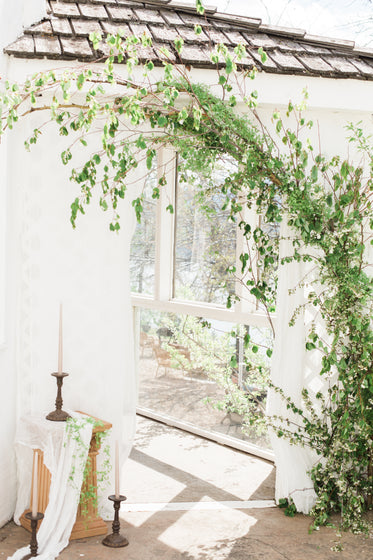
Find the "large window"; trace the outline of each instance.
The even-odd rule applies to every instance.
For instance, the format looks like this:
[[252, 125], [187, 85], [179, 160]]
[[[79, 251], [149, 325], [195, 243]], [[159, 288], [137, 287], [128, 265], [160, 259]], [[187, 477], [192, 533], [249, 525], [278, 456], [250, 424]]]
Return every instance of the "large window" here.
[[[229, 391], [221, 380], [248, 393], [254, 388], [258, 398], [258, 406], [265, 407], [266, 389], [264, 370], [268, 375], [270, 364], [264, 347], [272, 342], [268, 318], [245, 288], [245, 279], [227, 272], [227, 268], [240, 270], [239, 256], [246, 248], [246, 241], [236, 223], [227, 219], [229, 213], [223, 208], [218, 189], [211, 189], [210, 205], [212, 212], [204, 211], [196, 201], [197, 190], [201, 185], [189, 171], [178, 172], [177, 156], [173, 151], [163, 149], [157, 153], [157, 167], [148, 178], [144, 190], [144, 219], [137, 227], [131, 247], [131, 270], [132, 300], [136, 317], [140, 390], [139, 403], [142, 413], [165, 418], [204, 435], [215, 434], [217, 441], [235, 438], [237, 446], [270, 458], [269, 443], [266, 434], [254, 432], [242, 433], [240, 415], [223, 409], [220, 404], [229, 402]], [[245, 348], [243, 342], [248, 336], [255, 344], [252, 369], [245, 364]], [[216, 169], [212, 181], [219, 185], [232, 164], [229, 160]], [[245, 221], [250, 220], [254, 228], [261, 218], [252, 210], [243, 210]], [[161, 188], [159, 201], [151, 196], [160, 177], [166, 177], [167, 184]], [[225, 306], [228, 294], [241, 296], [229, 309]], [[253, 263], [260, 262], [253, 254]], [[260, 274], [259, 268], [253, 273]]]
[[[223, 203], [223, 196], [217, 192], [211, 193], [210, 204], [211, 213], [204, 212], [195, 201], [196, 193], [192, 174], [186, 171], [177, 175], [176, 190], [175, 249], [175, 255], [173, 271], [173, 296], [179, 299], [221, 304], [225, 304], [228, 293], [234, 293], [234, 277], [227, 272], [228, 267], [235, 264], [236, 242], [236, 227], [234, 223], [228, 220], [228, 210], [222, 209]], [[215, 171], [213, 179], [219, 184], [224, 180], [227, 169], [221, 162]]]
[[152, 196], [153, 190], [157, 184], [157, 171], [155, 166], [145, 181], [144, 190], [142, 194], [143, 198], [143, 209], [141, 222], [137, 223], [135, 232], [131, 244], [130, 267], [131, 291], [140, 294], [154, 295], [155, 257], [155, 239], [156, 217], [156, 201]]

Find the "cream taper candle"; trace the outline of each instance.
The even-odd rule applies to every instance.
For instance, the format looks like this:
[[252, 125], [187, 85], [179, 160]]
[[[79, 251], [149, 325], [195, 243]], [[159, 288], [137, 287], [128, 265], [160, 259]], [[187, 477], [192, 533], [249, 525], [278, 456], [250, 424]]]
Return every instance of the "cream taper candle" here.
[[120, 487], [119, 479], [120, 481], [119, 472], [119, 450], [118, 441], [116, 441], [115, 446], [115, 498], [119, 498], [120, 492], [119, 485]]
[[62, 364], [63, 348], [63, 344], [62, 323], [62, 304], [60, 304], [59, 325], [59, 335], [58, 356], [58, 373], [62, 373]]
[[34, 452], [33, 470], [32, 491], [32, 516], [35, 518], [38, 512], [38, 454]]

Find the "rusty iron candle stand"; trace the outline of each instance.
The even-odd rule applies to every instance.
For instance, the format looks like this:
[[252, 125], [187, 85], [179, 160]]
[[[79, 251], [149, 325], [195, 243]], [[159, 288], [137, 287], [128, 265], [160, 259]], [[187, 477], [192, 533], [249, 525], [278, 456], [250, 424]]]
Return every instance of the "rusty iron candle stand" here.
[[62, 397], [62, 386], [64, 377], [68, 376], [68, 373], [53, 373], [51, 375], [55, 377], [57, 381], [57, 397], [55, 403], [56, 409], [48, 414], [46, 417], [47, 420], [54, 421], [66, 421], [67, 418], [70, 418], [70, 415], [66, 412], [62, 410], [62, 406], [63, 402]]
[[119, 515], [120, 505], [122, 501], [126, 500], [126, 497], [121, 495], [117, 498], [115, 495], [111, 495], [107, 498], [113, 502], [114, 510], [115, 510], [114, 519], [112, 526], [113, 534], [108, 535], [103, 539], [102, 544], [109, 547], [118, 548], [128, 546], [129, 542], [124, 536], [120, 535], [120, 526]]
[[43, 513], [39, 512], [34, 517], [31, 512], [25, 514], [26, 518], [30, 520], [31, 524], [31, 535], [30, 550], [30, 554], [25, 555], [22, 560], [28, 560], [31, 558], [38, 556], [37, 552], [38, 548], [37, 536], [36, 535], [38, 522], [43, 519], [44, 515]]

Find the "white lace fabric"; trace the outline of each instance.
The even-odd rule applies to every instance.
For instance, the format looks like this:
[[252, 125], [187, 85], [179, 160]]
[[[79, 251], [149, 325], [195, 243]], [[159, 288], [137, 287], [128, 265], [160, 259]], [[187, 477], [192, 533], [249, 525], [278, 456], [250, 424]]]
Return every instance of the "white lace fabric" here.
[[[75, 521], [83, 478], [92, 432], [92, 424], [87, 422], [83, 415], [71, 411], [67, 411], [75, 420], [78, 437], [69, 437], [65, 422], [54, 422], [46, 420], [44, 416], [34, 416], [30, 418], [21, 418], [19, 422], [16, 437], [16, 448], [18, 472], [18, 489], [16, 509], [14, 519], [18, 525], [21, 514], [29, 507], [30, 497], [33, 449], [40, 449], [44, 454], [44, 463], [51, 474], [51, 481], [48, 505], [45, 512], [43, 521], [37, 534], [38, 542], [38, 559], [43, 560], [54, 560], [68, 544], [70, 535]], [[16, 551], [8, 560], [21, 560], [29, 551], [29, 545]]]

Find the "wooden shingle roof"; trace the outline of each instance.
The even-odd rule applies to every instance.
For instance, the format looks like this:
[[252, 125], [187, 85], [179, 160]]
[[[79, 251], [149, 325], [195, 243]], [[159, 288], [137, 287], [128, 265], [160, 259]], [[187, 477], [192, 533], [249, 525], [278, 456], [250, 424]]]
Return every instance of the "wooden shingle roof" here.
[[[373, 49], [356, 47], [354, 41], [349, 41], [311, 35], [300, 29], [285, 28], [263, 24], [261, 19], [218, 13], [214, 7], [207, 6], [203, 16], [196, 13], [194, 5], [172, 0], [150, 0], [143, 2], [136, 0], [47, 0], [47, 17], [41, 21], [24, 30], [23, 35], [4, 49], [7, 54], [24, 58], [72, 59], [92, 61], [107, 53], [94, 51], [88, 35], [94, 31], [99, 31], [104, 35], [110, 33], [116, 34], [120, 28], [126, 35], [135, 34], [140, 36], [145, 32], [152, 37], [154, 47], [145, 49], [140, 53], [143, 60], [149, 59], [156, 63], [161, 60], [160, 47], [166, 47], [175, 61], [180, 60], [174, 45], [175, 37], [183, 37], [182, 63], [198, 67], [213, 67], [209, 54], [215, 45], [222, 42], [233, 49], [239, 42], [245, 45], [248, 55], [240, 64], [248, 68], [255, 65], [259, 71], [275, 73], [373, 80]], [[260, 46], [268, 55], [266, 62], [262, 62], [258, 52]], [[194, 31], [195, 24], [202, 26], [202, 33], [196, 35]]]

